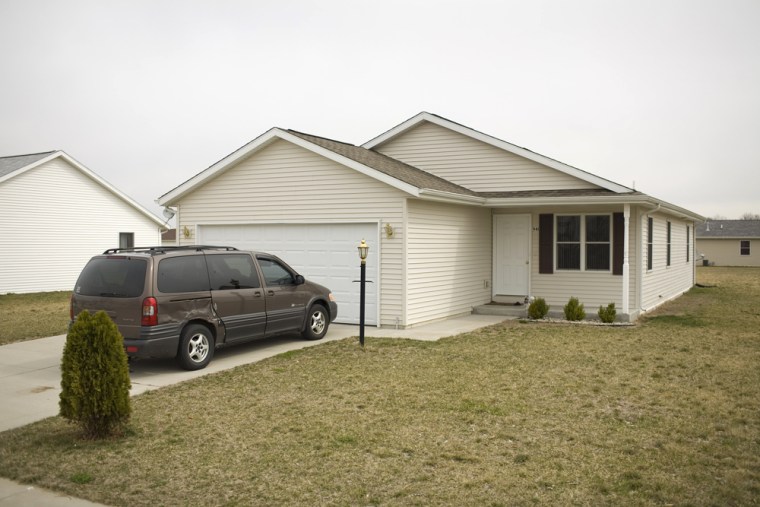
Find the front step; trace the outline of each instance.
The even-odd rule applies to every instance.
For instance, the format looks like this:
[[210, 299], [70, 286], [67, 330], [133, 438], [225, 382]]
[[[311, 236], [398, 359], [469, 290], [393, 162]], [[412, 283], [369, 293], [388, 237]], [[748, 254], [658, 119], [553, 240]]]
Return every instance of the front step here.
[[490, 315], [496, 315], [517, 318], [527, 318], [527, 305], [521, 304], [520, 305], [491, 302], [491, 303], [474, 307], [473, 308], [473, 314]]

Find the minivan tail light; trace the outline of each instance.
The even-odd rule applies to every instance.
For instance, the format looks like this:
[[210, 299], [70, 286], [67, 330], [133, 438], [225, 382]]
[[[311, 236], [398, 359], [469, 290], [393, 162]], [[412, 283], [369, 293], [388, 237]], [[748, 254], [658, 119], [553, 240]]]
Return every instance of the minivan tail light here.
[[154, 326], [158, 324], [158, 320], [157, 303], [156, 299], [152, 297], [149, 297], [144, 299], [142, 306], [142, 311], [141, 326]]

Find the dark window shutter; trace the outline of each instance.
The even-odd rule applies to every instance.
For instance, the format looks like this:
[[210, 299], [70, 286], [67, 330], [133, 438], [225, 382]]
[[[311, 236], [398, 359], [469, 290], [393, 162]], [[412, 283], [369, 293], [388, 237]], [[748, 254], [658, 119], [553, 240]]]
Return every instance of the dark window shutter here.
[[613, 275], [623, 275], [624, 232], [624, 217], [623, 213], [613, 213]]
[[553, 261], [554, 219], [553, 214], [539, 214], [539, 273], [544, 274], [553, 274]]

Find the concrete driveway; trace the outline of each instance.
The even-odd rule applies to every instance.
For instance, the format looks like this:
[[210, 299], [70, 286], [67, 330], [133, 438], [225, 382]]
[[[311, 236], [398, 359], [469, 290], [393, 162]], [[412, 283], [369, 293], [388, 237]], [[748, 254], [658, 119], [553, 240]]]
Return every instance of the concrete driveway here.
[[[0, 432], [22, 426], [58, 414], [58, 405], [60, 390], [60, 363], [66, 335], [63, 335], [0, 346]], [[324, 338], [318, 341], [307, 341], [298, 336], [283, 336], [218, 350], [209, 366], [203, 370], [190, 372], [179, 369], [174, 360], [147, 360], [134, 362], [131, 367], [132, 395], [261, 360], [284, 352], [358, 335], [358, 326], [338, 324], [332, 324]], [[410, 329], [400, 330], [370, 327], [365, 329], [366, 340], [375, 337], [391, 337], [426, 340], [436, 340], [442, 337], [451, 336], [503, 321], [504, 316], [468, 315]]]

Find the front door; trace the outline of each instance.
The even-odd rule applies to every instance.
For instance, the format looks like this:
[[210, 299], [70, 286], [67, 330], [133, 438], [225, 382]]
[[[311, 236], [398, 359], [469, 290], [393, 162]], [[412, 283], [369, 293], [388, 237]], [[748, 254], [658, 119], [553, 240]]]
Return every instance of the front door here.
[[531, 215], [494, 215], [494, 276], [493, 289], [494, 295], [529, 295], [530, 257], [530, 243]]

